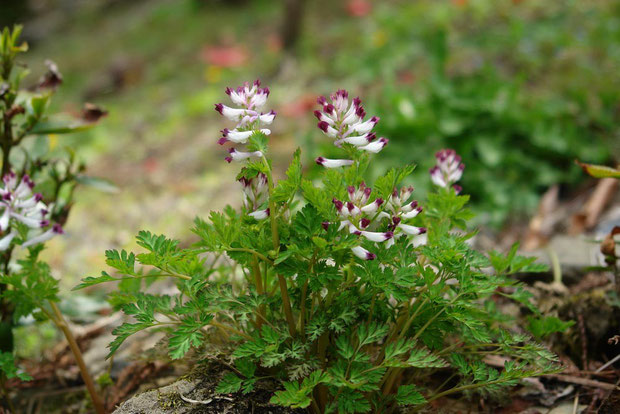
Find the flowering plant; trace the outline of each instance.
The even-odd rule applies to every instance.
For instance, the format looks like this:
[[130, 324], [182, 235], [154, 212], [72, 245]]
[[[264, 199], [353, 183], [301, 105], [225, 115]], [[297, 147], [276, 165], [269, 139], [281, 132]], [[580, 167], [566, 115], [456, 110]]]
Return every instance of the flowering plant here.
[[102, 181], [83, 175], [85, 166], [77, 161], [71, 148], [61, 155], [50, 150], [48, 134], [64, 134], [89, 128], [105, 112], [91, 104], [85, 109], [81, 120], [61, 118], [47, 114], [50, 100], [57, 87], [62, 83], [62, 76], [53, 62], [46, 62], [48, 69], [37, 84], [27, 89], [20, 89], [21, 83], [28, 73], [27, 67], [16, 62], [18, 54], [27, 50], [27, 44], [17, 44], [22, 28], [17, 25], [12, 31], [6, 28], [0, 33], [0, 147], [2, 155], [0, 198], [0, 385], [6, 405], [12, 412], [16, 412], [7, 391], [6, 382], [16, 377], [24, 381], [31, 378], [15, 365], [13, 328], [27, 317], [33, 317], [37, 321], [50, 320], [63, 332], [75, 357], [97, 413], [104, 413], [103, 406], [97, 394], [76, 342], [58, 306], [58, 281], [52, 276], [50, 266], [39, 257], [45, 243], [53, 237], [64, 233], [62, 225], [66, 222], [73, 203], [73, 193], [79, 182], [102, 186]]
[[[487, 256], [472, 249], [467, 241], [474, 235], [465, 228], [472, 215], [466, 207], [468, 198], [457, 185], [465, 166], [452, 150], [441, 150], [430, 176], [437, 189], [424, 202], [413, 200], [414, 189], [400, 184], [415, 170], [413, 165], [390, 169], [370, 186], [364, 176], [372, 157], [389, 142], [371, 132], [380, 119], [366, 115], [359, 97], [349, 102], [346, 90], [319, 99], [318, 127], [344, 155], [340, 159], [317, 158], [315, 162], [325, 168], [319, 183], [304, 178], [299, 149], [295, 152], [285, 178], [275, 181], [267, 145], [275, 112], [263, 112], [270, 91], [257, 82], [226, 91], [237, 108], [216, 104], [217, 111], [238, 125], [232, 130], [224, 129], [219, 144], [245, 145], [244, 149], [230, 148], [227, 162], [238, 162], [243, 205], [239, 211], [229, 206], [222, 212], [211, 212], [207, 221], [197, 217], [193, 231], [200, 240], [191, 247], [181, 248], [178, 241], [142, 230], [136, 239], [145, 252], [106, 251], [107, 262], [116, 272], [85, 278], [79, 288], [119, 280], [120, 290], [112, 294], [111, 301], [134, 319], [117, 327], [110, 349], [113, 354], [127, 337], [143, 329], [160, 328], [168, 332], [169, 357], [181, 358], [193, 347], [204, 357], [216, 342], [234, 364], [234, 371], [225, 375], [217, 388], [221, 393], [251, 392], [259, 378], [271, 377], [281, 381], [283, 390], [276, 392], [270, 402], [285, 406], [307, 408], [313, 412], [386, 412], [399, 406], [421, 405], [453, 393], [496, 394], [524, 378], [556, 371], [555, 357], [497, 309], [496, 301], [515, 300], [539, 315], [526, 291], [508, 274], [543, 270], [534, 260], [516, 256], [516, 247], [506, 256], [490, 251]], [[171, 295], [146, 293], [142, 288], [163, 277], [174, 280], [178, 292]], [[487, 355], [501, 355], [507, 361], [501, 370], [484, 363]]]

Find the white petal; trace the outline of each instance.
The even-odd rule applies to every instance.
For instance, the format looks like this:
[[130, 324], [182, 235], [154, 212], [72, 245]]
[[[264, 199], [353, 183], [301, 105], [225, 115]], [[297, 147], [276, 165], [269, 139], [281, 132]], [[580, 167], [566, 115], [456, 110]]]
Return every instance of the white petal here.
[[251, 213], [248, 214], [257, 220], [263, 220], [269, 217], [269, 209], [264, 209], [266, 210], [258, 210]]
[[5, 209], [3, 213], [0, 217], [0, 230], [4, 231], [8, 228], [9, 224], [10, 215], [11, 211], [9, 207], [5, 207]]
[[349, 166], [353, 164], [353, 160], [335, 159], [329, 159], [322, 157], [318, 157], [315, 161], [316, 161], [316, 163], [326, 168], [336, 168], [345, 166]]
[[398, 227], [402, 229], [406, 234], [414, 236], [421, 234], [423, 234], [426, 230], [423, 228], [405, 224], [399, 222]]
[[351, 249], [354, 255], [358, 257], [363, 260], [374, 260], [377, 256], [360, 246], [356, 246], [358, 247], [354, 247]]
[[379, 152], [387, 145], [388, 141], [386, 138], [379, 138], [381, 139], [372, 142], [365, 146], [359, 147], [360, 150], [369, 151], [367, 152], [377, 153]]
[[13, 239], [16, 235], [17, 234], [13, 231], [12, 230], [9, 234], [0, 239], [0, 251], [3, 251], [7, 249], [10, 245]]

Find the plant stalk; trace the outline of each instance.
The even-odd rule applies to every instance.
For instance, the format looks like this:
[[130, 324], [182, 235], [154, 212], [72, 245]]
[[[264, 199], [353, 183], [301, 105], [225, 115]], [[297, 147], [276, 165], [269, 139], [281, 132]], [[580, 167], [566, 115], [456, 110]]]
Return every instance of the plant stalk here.
[[53, 321], [56, 325], [64, 334], [69, 344], [69, 346], [75, 358], [81, 373], [82, 377], [90, 395], [96, 412], [98, 414], [105, 414], [104, 406], [96, 389], [92, 378], [88, 371], [81, 352], [77, 343], [69, 327], [60, 310], [54, 302], [50, 300], [49, 303], [53, 311], [54, 315]]

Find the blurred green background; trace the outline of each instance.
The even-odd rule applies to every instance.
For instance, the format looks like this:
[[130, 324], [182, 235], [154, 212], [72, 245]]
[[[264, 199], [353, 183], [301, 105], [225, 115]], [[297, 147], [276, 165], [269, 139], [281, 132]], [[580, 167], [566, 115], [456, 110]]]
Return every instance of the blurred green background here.
[[230, 125], [213, 110], [213, 103], [226, 101], [223, 89], [258, 77], [273, 90], [269, 106], [278, 112], [271, 143], [279, 170], [283, 171], [295, 146], [303, 146], [307, 168], [313, 168], [312, 158], [328, 150], [330, 143], [314, 125], [315, 97], [343, 87], [362, 97], [368, 114], [382, 117], [377, 132], [391, 140], [387, 148], [372, 161], [375, 175], [392, 165], [413, 162], [420, 166], [412, 181], [422, 195], [429, 184], [427, 170], [434, 162], [433, 153], [444, 147], [456, 148], [467, 165], [462, 185], [474, 200], [479, 222], [499, 230], [506, 220], [519, 221], [535, 210], [540, 194], [557, 182], [567, 195], [586, 179], [573, 160], [613, 164], [620, 156], [620, 3], [613, 0], [572, 1], [518, 0], [280, 0], [89, 0], [11, 0], [0, 3], [0, 24], [25, 23], [25, 37], [31, 48], [24, 61], [32, 70], [29, 80], [34, 83], [45, 69], [43, 59], [55, 60], [65, 79], [53, 102], [57, 110], [77, 113], [84, 102], [95, 102], [110, 112], [93, 130], [68, 137], [47, 137], [53, 149], [71, 145], [89, 165], [89, 174], [112, 180], [121, 191], [112, 195], [87, 188], [80, 189], [65, 237], [50, 243], [48, 256], [66, 288], [74, 286], [77, 279], [104, 270], [103, 251], [109, 248], [132, 248], [133, 235], [142, 228], [187, 240], [193, 217], [241, 200], [234, 176], [237, 170], [223, 162], [224, 150], [216, 143], [220, 129]]

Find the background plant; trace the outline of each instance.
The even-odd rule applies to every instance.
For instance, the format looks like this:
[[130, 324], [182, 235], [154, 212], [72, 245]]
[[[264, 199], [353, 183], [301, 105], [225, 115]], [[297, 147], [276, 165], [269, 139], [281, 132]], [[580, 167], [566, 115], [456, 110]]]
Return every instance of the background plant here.
[[[134, 320], [115, 328], [116, 339], [109, 346], [112, 355], [131, 334], [151, 328], [166, 330], [170, 358], [182, 358], [192, 347], [204, 352], [206, 343], [221, 343], [235, 370], [225, 376], [217, 389], [223, 393], [252, 391], [256, 382], [269, 376], [282, 382], [284, 390], [276, 392], [271, 402], [290, 407], [307, 407], [314, 412], [386, 412], [400, 406], [421, 405], [453, 393], [497, 395], [523, 378], [558, 371], [554, 355], [514, 326], [513, 318], [498, 311], [497, 300], [512, 300], [526, 307], [536, 320], [544, 320], [521, 285], [509, 276], [514, 273], [544, 270], [530, 258], [518, 257], [515, 245], [506, 256], [496, 252], [480, 253], [469, 247], [467, 224], [473, 215], [466, 207], [469, 198], [457, 184], [465, 168], [453, 150], [439, 151], [432, 174], [436, 188], [423, 203], [412, 200], [413, 188], [399, 185], [415, 170], [413, 165], [390, 169], [368, 186], [366, 179], [371, 160], [388, 142], [372, 132], [378, 119], [368, 118], [358, 97], [350, 101], [346, 90], [319, 99], [318, 126], [335, 143], [334, 158], [318, 157], [316, 163], [325, 167], [319, 181], [304, 179], [300, 150], [296, 152], [283, 180], [274, 181], [267, 143], [275, 113], [262, 111], [270, 91], [257, 82], [226, 91], [236, 107], [217, 104], [215, 109], [236, 124], [235, 129], [224, 129], [220, 144], [233, 144], [226, 161], [245, 163], [237, 177], [243, 189], [244, 207], [239, 211], [228, 206], [223, 212], [211, 212], [207, 221], [197, 217], [193, 231], [201, 239], [193, 247], [181, 248], [178, 241], [142, 230], [136, 238], [144, 252], [106, 251], [107, 264], [115, 271], [84, 279], [79, 288], [116, 281], [120, 289], [110, 295], [110, 301]], [[179, 292], [171, 295], [147, 293], [144, 288], [161, 279], [173, 280]], [[507, 360], [502, 370], [491, 367], [483, 358], [498, 354]], [[430, 378], [441, 378], [443, 383], [430, 387]]]
[[[29, 70], [18, 61], [18, 54], [28, 50], [27, 43], [18, 44], [22, 26], [16, 26], [11, 30], [5, 27], [0, 37], [0, 146], [2, 153], [2, 173], [0, 234], [0, 304], [2, 319], [0, 327], [1, 375], [0, 382], [4, 391], [7, 379], [18, 377], [23, 380], [30, 378], [15, 366], [13, 328], [25, 318], [32, 317], [39, 322], [50, 320], [63, 332], [77, 361], [98, 413], [102, 413], [103, 409], [74, 338], [58, 307], [58, 281], [52, 276], [50, 266], [39, 258], [45, 242], [64, 231], [62, 227], [66, 222], [73, 203], [73, 194], [78, 183], [101, 184], [99, 180], [83, 176], [85, 166], [79, 162], [71, 149], [53, 152], [50, 147], [50, 134], [64, 134], [88, 128], [105, 112], [91, 105], [85, 108], [82, 119], [71, 119], [47, 115], [49, 102], [56, 89], [62, 82], [62, 76], [53, 62], [47, 61], [48, 72], [30, 89], [20, 87]], [[6, 402], [12, 410], [11, 402], [5, 391]]]

